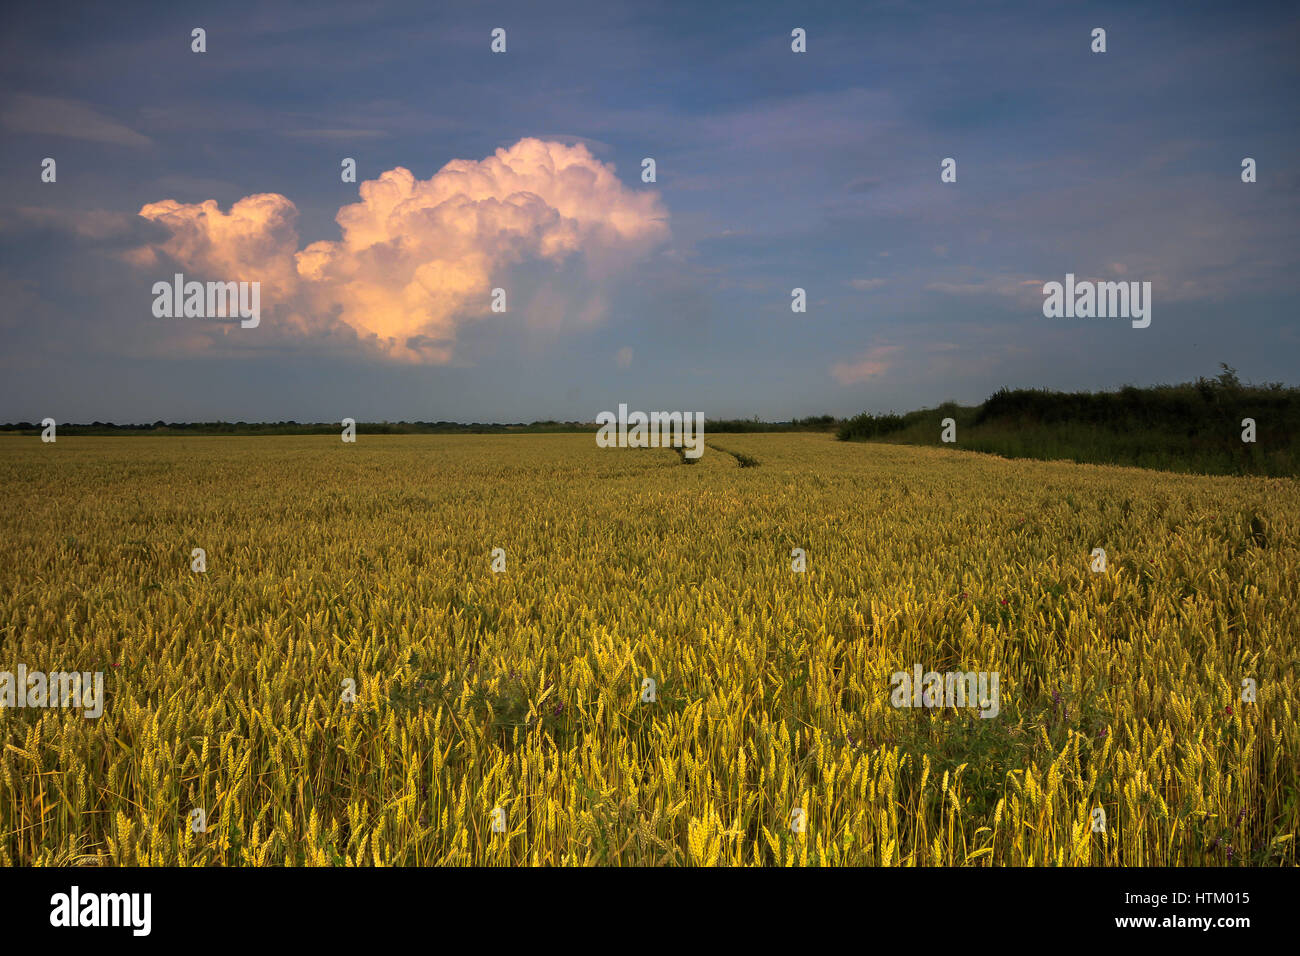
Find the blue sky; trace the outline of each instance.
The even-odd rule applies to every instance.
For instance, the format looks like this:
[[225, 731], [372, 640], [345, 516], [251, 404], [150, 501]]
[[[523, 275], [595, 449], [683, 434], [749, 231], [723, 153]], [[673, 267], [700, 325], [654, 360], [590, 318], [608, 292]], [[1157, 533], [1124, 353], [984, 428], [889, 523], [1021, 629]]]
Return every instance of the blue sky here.
[[[775, 419], [977, 402], [999, 387], [1101, 388], [1188, 380], [1228, 362], [1247, 380], [1297, 382], [1300, 209], [1296, 107], [1300, 83], [1300, 11], [1292, 4], [845, 3], [841, 4], [393, 3], [316, 4], [308, 13], [273, 4], [13, 6], [0, 53], [0, 421], [300, 420], [586, 420], [617, 406]], [[359, 200], [358, 184], [340, 182], [340, 159], [355, 157], [360, 182], [401, 166], [425, 182], [455, 159], [479, 164], [527, 139], [586, 148], [585, 164], [614, 174], [561, 253], [542, 237], [570, 233], [546, 193], [506, 239], [483, 213], [512, 200], [487, 190], [467, 247], [451, 254], [432, 225], [419, 252], [391, 222], [382, 245], [346, 249], [335, 216]], [[278, 194], [293, 212], [293, 235], [272, 237], [287, 269], [311, 243], [330, 243], [341, 273], [367, 275], [365, 295], [258, 273], [265, 235], [241, 241], [241, 275], [212, 269], [212, 258], [175, 265], [177, 232], [138, 213], [167, 199], [191, 210], [212, 199], [222, 212], [257, 194]], [[261, 279], [269, 305], [257, 330], [153, 318], [151, 285], [181, 271], [200, 279]], [[1152, 282], [1152, 323], [1042, 317], [1042, 284], [1066, 276]], [[415, 362], [379, 345], [355, 304], [375, 294], [402, 301], [407, 331], [430, 302], [440, 349]], [[434, 255], [442, 277], [466, 262], [490, 262], [481, 298], [411, 290], [411, 277], [384, 257], [397, 248], [409, 268]], [[508, 289], [509, 310], [495, 315], [484, 307], [491, 286]], [[639, 230], [611, 241], [613, 222], [636, 209]], [[943, 158], [957, 159], [957, 183], [939, 182]], [[641, 158], [656, 159], [657, 183], [641, 183]], [[807, 289], [807, 313], [790, 311], [792, 288]], [[206, 29], [207, 53], [191, 53], [190, 30]], [[1258, 182], [1241, 182], [1242, 157], [1257, 160]], [[492, 28], [507, 30], [507, 52], [490, 52]], [[1107, 30], [1105, 54], [1090, 52], [1092, 28]], [[41, 182], [42, 158], [56, 158], [57, 182]], [[790, 51], [793, 28], [807, 30], [807, 53]]]

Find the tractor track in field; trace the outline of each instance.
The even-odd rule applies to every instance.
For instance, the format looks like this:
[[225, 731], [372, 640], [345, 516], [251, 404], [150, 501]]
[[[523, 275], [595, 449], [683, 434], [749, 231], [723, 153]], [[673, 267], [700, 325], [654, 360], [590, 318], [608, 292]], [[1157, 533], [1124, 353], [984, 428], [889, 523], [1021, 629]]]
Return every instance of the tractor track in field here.
[[706, 446], [714, 450], [731, 456], [735, 458], [740, 468], [756, 467], [760, 464], [759, 460], [751, 456], [741, 453], [732, 451], [710, 442], [705, 442]]

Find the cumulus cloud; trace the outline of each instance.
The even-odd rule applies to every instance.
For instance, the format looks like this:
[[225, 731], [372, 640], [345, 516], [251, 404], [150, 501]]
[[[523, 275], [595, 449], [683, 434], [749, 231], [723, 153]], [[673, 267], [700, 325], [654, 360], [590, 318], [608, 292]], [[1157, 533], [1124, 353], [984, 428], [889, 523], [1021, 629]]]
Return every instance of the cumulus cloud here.
[[165, 228], [170, 235], [163, 242], [141, 248], [138, 260], [143, 264], [155, 261], [159, 252], [186, 268], [201, 270], [224, 280], [261, 281], [263, 303], [287, 300], [296, 291], [298, 276], [294, 258], [298, 242], [296, 227], [297, 209], [291, 201], [279, 194], [268, 193], [249, 196], [234, 203], [229, 213], [222, 213], [214, 199], [196, 204], [183, 204], [171, 199], [144, 205], [138, 215]]
[[300, 336], [320, 335], [340, 321], [377, 352], [399, 362], [449, 363], [460, 326], [489, 313], [493, 287], [509, 288], [509, 267], [527, 260], [559, 262], [581, 254], [592, 276], [605, 278], [668, 237], [667, 218], [656, 193], [625, 188], [608, 165], [595, 159], [584, 144], [570, 145], [527, 138], [482, 160], [452, 160], [426, 181], [400, 166], [360, 185], [360, 201], [339, 210], [340, 240], [314, 242], [299, 251], [294, 204], [279, 194], [249, 195], [223, 214], [213, 201], [188, 206], [171, 200], [145, 205], [139, 214], [168, 228], [168, 240], [135, 253], [139, 265], [162, 253], [185, 268], [209, 272], [214, 279], [263, 281], [263, 307], [282, 305], [283, 327]]
[[893, 345], [875, 346], [853, 361], [835, 363], [831, 369], [832, 376], [842, 385], [858, 384], [885, 374], [891, 366], [890, 356], [899, 351], [901, 347]]

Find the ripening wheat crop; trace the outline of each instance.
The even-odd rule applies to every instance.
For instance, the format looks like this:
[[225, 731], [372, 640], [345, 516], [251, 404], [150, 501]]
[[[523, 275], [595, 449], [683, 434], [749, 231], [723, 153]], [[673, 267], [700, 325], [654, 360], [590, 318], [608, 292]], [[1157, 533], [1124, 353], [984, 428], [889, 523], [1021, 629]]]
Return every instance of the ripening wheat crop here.
[[[1194, 477], [1101, 466], [1014, 461], [944, 449], [838, 443], [823, 435], [718, 435], [693, 466], [668, 449], [598, 449], [591, 435], [361, 436], [353, 446], [332, 437], [0, 439], [0, 670], [104, 672], [103, 716], [52, 707], [0, 708], [0, 864], [225, 865], [530, 864], [915, 865], [1294, 865], [1299, 820], [1300, 485], [1290, 480]], [[1000, 674], [1000, 708], [894, 707], [890, 675], [925, 670]], [[191, 549], [206, 550], [206, 572], [191, 570]], [[1107, 552], [1105, 572], [1090, 569], [1093, 548]]]

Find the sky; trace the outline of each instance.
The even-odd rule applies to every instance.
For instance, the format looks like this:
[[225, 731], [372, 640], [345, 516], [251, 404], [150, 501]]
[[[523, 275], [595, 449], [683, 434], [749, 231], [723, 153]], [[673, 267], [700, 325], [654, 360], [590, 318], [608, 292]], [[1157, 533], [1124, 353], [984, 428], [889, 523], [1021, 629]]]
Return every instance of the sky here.
[[[10, 3], [0, 41], [0, 421], [119, 421], [590, 421], [605, 409], [702, 411], [708, 418], [840, 416], [979, 402], [1000, 387], [1102, 389], [1192, 380], [1228, 362], [1244, 381], [1300, 383], [1300, 170], [1300, 7], [1293, 3], [618, 3], [366, 3], [85, 4]], [[1151, 283], [1151, 319], [1045, 317], [1043, 285], [1076, 280]], [[187, 281], [259, 283], [257, 326], [195, 316], [157, 316], [155, 284]], [[1242, 182], [1242, 159], [1255, 159], [1255, 182]], [[807, 311], [792, 311], [792, 289], [804, 289]], [[957, 181], [942, 182], [941, 162], [952, 158]]]

